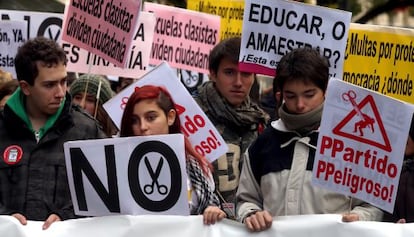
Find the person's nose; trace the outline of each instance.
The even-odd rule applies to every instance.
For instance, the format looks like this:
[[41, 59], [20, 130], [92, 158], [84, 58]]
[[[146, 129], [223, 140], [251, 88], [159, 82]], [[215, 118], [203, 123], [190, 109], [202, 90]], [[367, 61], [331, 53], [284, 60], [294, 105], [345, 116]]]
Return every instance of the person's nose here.
[[63, 98], [64, 97], [67, 90], [66, 86], [60, 85], [60, 84], [57, 86], [56, 97], [61, 98]]
[[79, 106], [84, 109], [86, 109], [86, 100], [84, 96], [80, 102]]
[[141, 121], [140, 124], [140, 129], [142, 133], [148, 130], [148, 123], [145, 121]]
[[237, 74], [236, 72], [234, 84], [236, 87], [241, 87], [242, 85], [242, 75], [239, 71]]
[[86, 109], [86, 94], [84, 94], [80, 100], [80, 102], [78, 99], [79, 105], [80, 107], [84, 109]]
[[304, 110], [306, 106], [305, 102], [303, 98], [299, 97], [297, 100], [296, 107], [299, 113], [300, 112]]

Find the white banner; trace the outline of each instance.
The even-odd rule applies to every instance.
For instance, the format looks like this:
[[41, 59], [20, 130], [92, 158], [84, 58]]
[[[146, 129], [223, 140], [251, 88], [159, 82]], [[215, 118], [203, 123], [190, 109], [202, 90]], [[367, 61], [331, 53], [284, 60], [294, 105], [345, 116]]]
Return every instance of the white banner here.
[[401, 237], [414, 236], [414, 224], [399, 224], [379, 222], [357, 222], [347, 223], [341, 222], [341, 215], [311, 215], [279, 217], [272, 223], [272, 227], [265, 231], [258, 233], [252, 233], [247, 231], [244, 225], [227, 219], [210, 226], [204, 226], [201, 216], [161, 216], [110, 216], [70, 220], [53, 223], [49, 229], [43, 231], [42, 226], [43, 222], [37, 221], [29, 221], [26, 226], [22, 226], [14, 217], [8, 216], [0, 216], [0, 232], [2, 236], [25, 237], [74, 237], [89, 237], [93, 236], [106, 237], [135, 237], [140, 236], [163, 237], [169, 236], [192, 237], [196, 236], [209, 237], [227, 237], [231, 236], [244, 237], [250, 236], [265, 237], [296, 237], [300, 236], [313, 237], [347, 237], [351, 236], [366, 237]]

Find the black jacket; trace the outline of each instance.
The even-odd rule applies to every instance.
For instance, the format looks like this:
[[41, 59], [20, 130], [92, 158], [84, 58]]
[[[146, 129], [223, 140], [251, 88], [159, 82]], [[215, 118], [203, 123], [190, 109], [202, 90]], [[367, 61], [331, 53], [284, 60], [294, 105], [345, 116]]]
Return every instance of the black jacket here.
[[47, 131], [38, 143], [34, 134], [20, 117], [15, 114], [11, 108], [6, 105], [4, 111], [0, 112], [0, 161], [0, 214], [6, 214], [21, 213], [29, 220], [45, 221], [51, 213], [57, 214], [62, 219], [75, 218], [67, 178], [63, 144], [67, 141], [101, 138], [106, 137], [94, 119], [84, 113], [77, 106], [72, 106], [70, 96], [67, 94], [63, 110], [52, 127]]

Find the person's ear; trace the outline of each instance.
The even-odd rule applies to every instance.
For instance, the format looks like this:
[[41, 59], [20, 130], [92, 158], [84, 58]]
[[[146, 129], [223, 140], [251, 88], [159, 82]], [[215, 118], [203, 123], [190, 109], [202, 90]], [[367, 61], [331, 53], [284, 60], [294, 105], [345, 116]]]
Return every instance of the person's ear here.
[[21, 90], [26, 96], [30, 95], [30, 91], [29, 87], [30, 87], [29, 83], [23, 80], [22, 80], [20, 81], [19, 82], [19, 83]]
[[173, 109], [171, 109], [167, 114], [167, 120], [168, 126], [172, 126], [174, 123], [177, 115], [175, 110]]
[[275, 99], [277, 104], [279, 104], [280, 103], [282, 98], [281, 97], [281, 92], [279, 91], [278, 90], [275, 94]]
[[216, 81], [217, 75], [215, 71], [211, 70], [209, 72], [209, 79], [214, 82]]

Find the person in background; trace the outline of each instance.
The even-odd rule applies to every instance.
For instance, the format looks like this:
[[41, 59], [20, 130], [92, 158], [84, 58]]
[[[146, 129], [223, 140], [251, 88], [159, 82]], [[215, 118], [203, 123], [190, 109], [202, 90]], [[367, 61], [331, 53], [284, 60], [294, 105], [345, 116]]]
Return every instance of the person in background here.
[[18, 81], [20, 85], [8, 100], [4, 108], [0, 113], [0, 152], [3, 156], [0, 160], [0, 215], [10, 215], [16, 218], [21, 224], [26, 225], [28, 220], [45, 221], [41, 228], [46, 229], [53, 223], [57, 221], [75, 218], [67, 177], [63, 145], [66, 141], [105, 138], [105, 134], [100, 130], [96, 121], [72, 105], [71, 97], [67, 92], [66, 82], [67, 74], [66, 68], [67, 60], [65, 51], [54, 41], [43, 37], [37, 37], [26, 41], [19, 49], [15, 57], [15, 67]]
[[224, 155], [213, 162], [214, 170], [213, 174], [218, 193], [221, 198], [223, 208], [229, 218], [235, 218], [235, 196], [239, 181], [240, 173], [243, 161], [241, 155], [251, 143], [264, 128], [268, 121], [269, 117], [257, 104], [252, 101], [249, 95], [255, 78], [253, 73], [243, 72], [239, 70], [238, 63], [241, 41], [240, 37], [236, 37], [223, 40], [212, 49], [209, 56], [209, 64], [210, 80], [202, 85], [199, 89], [198, 96], [195, 98], [198, 104], [212, 122], [228, 145], [230, 150]]
[[[164, 88], [157, 86], [147, 85], [139, 88], [136, 88], [134, 92], [129, 98], [124, 110], [121, 122], [120, 137], [141, 136], [182, 133], [178, 114], [173, 101], [169, 93]], [[195, 215], [202, 214], [203, 218], [205, 224], [212, 224], [224, 218], [225, 214], [219, 207], [220, 202], [214, 192], [215, 188], [212, 177], [210, 164], [206, 158], [195, 151], [187, 138], [185, 138], [186, 166], [190, 183], [189, 190], [191, 190], [192, 195], [190, 203], [190, 213]]]
[[8, 99], [14, 92], [19, 86], [19, 85], [18, 81], [13, 79], [14, 80], [10, 80], [0, 85], [0, 109], [1, 111], [4, 107]]
[[361, 200], [313, 186], [311, 182], [312, 172], [322, 113], [329, 76], [329, 68], [327, 59], [321, 56], [316, 50], [308, 48], [298, 48], [284, 55], [277, 66], [275, 80], [280, 91], [283, 101], [278, 111], [280, 118], [272, 123], [251, 145], [245, 153], [245, 160], [237, 193], [237, 210], [238, 220], [244, 223], [249, 231], [262, 231], [271, 227], [274, 216], [313, 214], [342, 214], [342, 220], [346, 222], [361, 220], [362, 221], [380, 221], [383, 214], [381, 210]]
[[411, 201], [414, 194], [414, 117], [413, 117], [410, 128], [402, 167], [397, 194], [394, 207], [394, 211], [392, 214], [384, 211], [384, 221], [389, 222], [406, 223], [410, 223], [414, 222], [414, 203]]
[[102, 130], [107, 134], [108, 138], [117, 134], [118, 130], [109, 116], [103, 107], [103, 104], [113, 97], [114, 93], [111, 89], [109, 81], [102, 76], [98, 75], [90, 74], [83, 74], [77, 79], [73, 82], [69, 90], [69, 91], [73, 98], [73, 103], [78, 105], [84, 109], [89, 114], [98, 120], [98, 121], [102, 127]]
[[116, 82], [115, 85], [115, 90], [113, 90], [117, 93], [118, 93], [136, 81], [134, 78], [124, 77], [120, 77], [119, 76], [117, 84]]
[[280, 96], [280, 92], [276, 87], [276, 82], [274, 79], [272, 88], [269, 88], [265, 90], [261, 98], [260, 105], [269, 115], [270, 117], [270, 121], [276, 120], [279, 118], [278, 113], [278, 107], [279, 109], [281, 103]]
[[5, 83], [9, 81], [13, 80], [13, 77], [11, 73], [5, 71], [0, 68], [0, 86]]
[[78, 73], [72, 72], [68, 72], [67, 75], [68, 73], [67, 82], [67, 88], [69, 91], [72, 84], [78, 77]]

